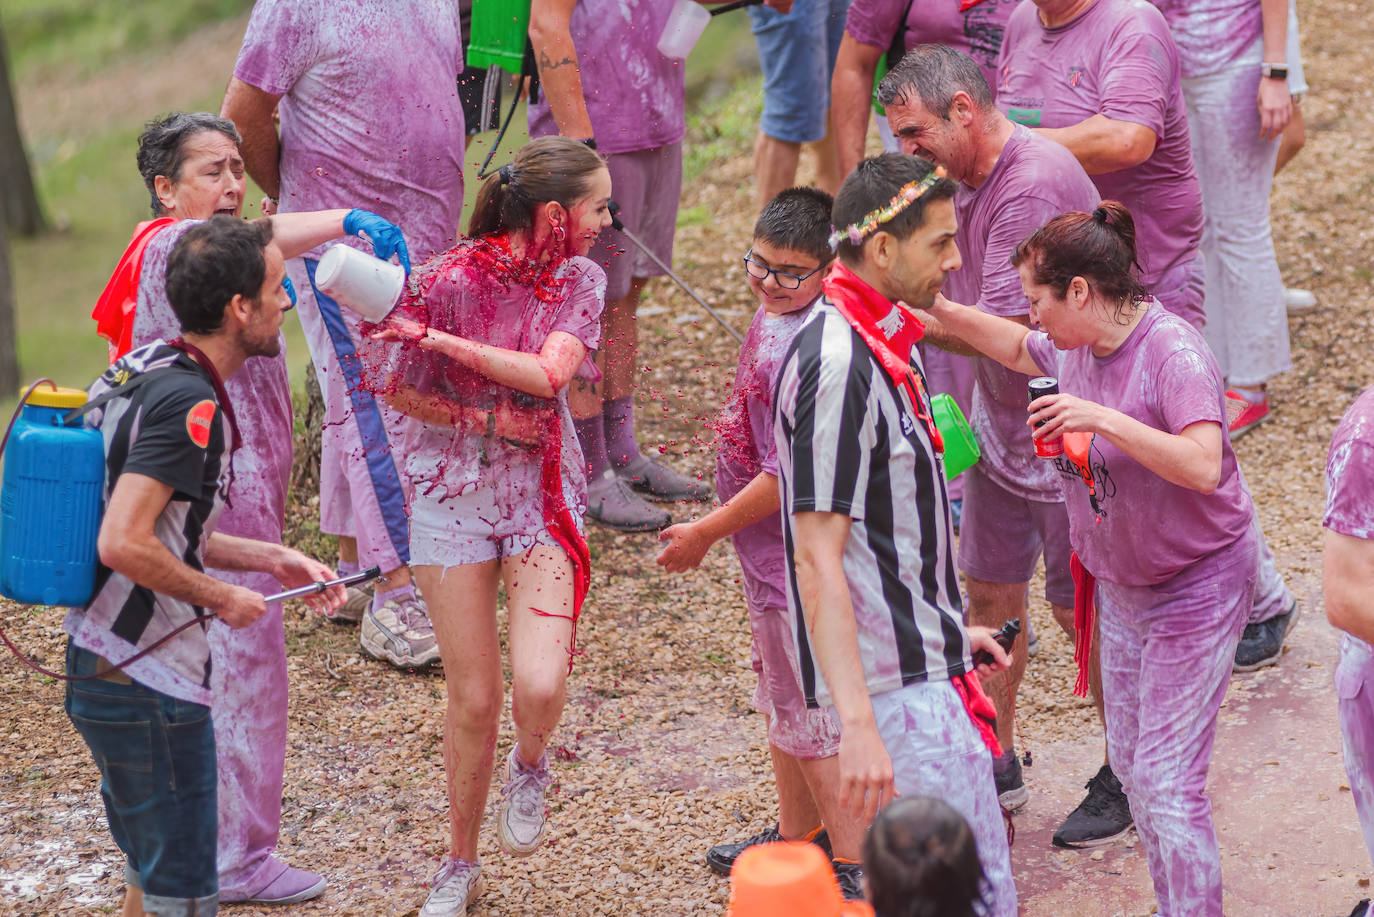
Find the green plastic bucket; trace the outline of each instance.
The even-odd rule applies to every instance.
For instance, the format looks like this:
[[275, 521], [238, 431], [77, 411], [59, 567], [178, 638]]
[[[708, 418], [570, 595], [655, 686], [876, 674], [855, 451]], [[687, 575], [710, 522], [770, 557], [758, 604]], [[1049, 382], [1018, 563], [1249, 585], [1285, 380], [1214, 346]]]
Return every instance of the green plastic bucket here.
[[947, 480], [952, 480], [979, 460], [981, 452], [979, 445], [960, 408], [951, 396], [946, 393], [938, 393], [931, 398], [933, 418], [944, 442], [944, 457]]
[[528, 38], [531, 0], [474, 0], [471, 24], [471, 35], [466, 56], [466, 65], [476, 68], [499, 67], [516, 76], [521, 74]]

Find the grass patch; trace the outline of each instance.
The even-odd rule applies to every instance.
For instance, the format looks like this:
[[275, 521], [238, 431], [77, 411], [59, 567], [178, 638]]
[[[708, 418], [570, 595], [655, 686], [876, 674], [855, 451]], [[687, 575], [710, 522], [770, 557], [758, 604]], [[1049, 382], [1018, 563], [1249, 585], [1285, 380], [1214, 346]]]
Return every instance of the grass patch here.
[[749, 150], [757, 129], [762, 107], [761, 76], [751, 75], [740, 78], [728, 92], [689, 114], [687, 121], [688, 138], [684, 146], [684, 185], [704, 174], [722, 160], [736, 158]]
[[124, 55], [171, 43], [205, 25], [233, 17], [251, 8], [254, 0], [4, 0], [0, 5], [10, 57], [17, 77], [60, 75], [66, 78], [94, 73]]

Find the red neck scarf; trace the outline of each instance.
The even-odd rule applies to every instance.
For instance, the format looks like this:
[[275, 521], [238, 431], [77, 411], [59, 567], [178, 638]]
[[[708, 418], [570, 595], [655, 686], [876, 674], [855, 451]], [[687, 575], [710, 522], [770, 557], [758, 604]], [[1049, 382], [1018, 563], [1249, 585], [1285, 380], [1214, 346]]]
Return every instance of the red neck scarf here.
[[923, 380], [912, 368], [910, 358], [913, 347], [924, 336], [925, 326], [911, 313], [898, 307], [837, 260], [823, 283], [825, 295], [861, 337], [870, 351], [898, 388], [905, 390], [918, 417], [924, 421], [936, 451], [944, 452], [943, 440], [934, 422]]
[[138, 223], [130, 243], [114, 270], [92, 313], [97, 325], [97, 333], [109, 342], [109, 363], [113, 362], [131, 350], [135, 311], [142, 263], [146, 245], [159, 231], [176, 221], [170, 216]]

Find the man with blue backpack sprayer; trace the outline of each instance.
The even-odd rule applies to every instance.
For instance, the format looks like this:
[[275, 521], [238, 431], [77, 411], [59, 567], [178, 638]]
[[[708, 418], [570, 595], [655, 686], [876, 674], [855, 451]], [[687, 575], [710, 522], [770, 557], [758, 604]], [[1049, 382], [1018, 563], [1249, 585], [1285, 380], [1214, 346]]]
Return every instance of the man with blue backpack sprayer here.
[[[232, 627], [245, 627], [266, 613], [265, 599], [252, 590], [219, 581], [204, 573], [205, 567], [268, 572], [288, 588], [333, 578], [331, 569], [291, 548], [213, 532], [220, 510], [233, 495], [236, 423], [222, 383], [248, 359], [277, 353], [280, 325], [293, 302], [269, 222], [217, 216], [186, 231], [167, 261], [167, 290], [184, 335], [136, 349], [114, 364], [92, 388], [92, 398], [121, 385], [128, 389], [91, 414], [105, 441], [107, 506], [98, 541], [100, 563], [94, 596], [85, 607], [71, 610], [63, 626], [69, 634], [67, 711], [102, 772], [101, 790], [113, 836], [126, 857], [124, 915], [215, 913], [218, 900], [216, 856], [216, 752], [210, 713], [210, 654], [205, 632], [211, 615]], [[343, 587], [335, 586], [306, 600], [319, 611], [333, 610], [345, 600]]]

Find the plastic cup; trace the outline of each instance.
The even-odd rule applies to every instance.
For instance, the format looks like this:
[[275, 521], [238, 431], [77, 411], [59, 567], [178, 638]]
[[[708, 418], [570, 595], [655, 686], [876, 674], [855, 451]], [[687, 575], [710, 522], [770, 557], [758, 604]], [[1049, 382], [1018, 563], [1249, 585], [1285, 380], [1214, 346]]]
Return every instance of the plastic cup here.
[[377, 322], [383, 321], [399, 301], [405, 283], [405, 273], [402, 267], [369, 255], [343, 244], [338, 244], [329, 248], [320, 260], [315, 273], [315, 285], [321, 292], [370, 321]]
[[660, 53], [671, 59], [685, 59], [695, 45], [711, 18], [710, 13], [699, 3], [694, 0], [675, 0], [658, 42], [657, 47]]
[[961, 410], [952, 397], [946, 393], [940, 393], [933, 396], [931, 400], [933, 418], [944, 442], [944, 460], [947, 480], [952, 480], [979, 460], [981, 453], [979, 445]]

